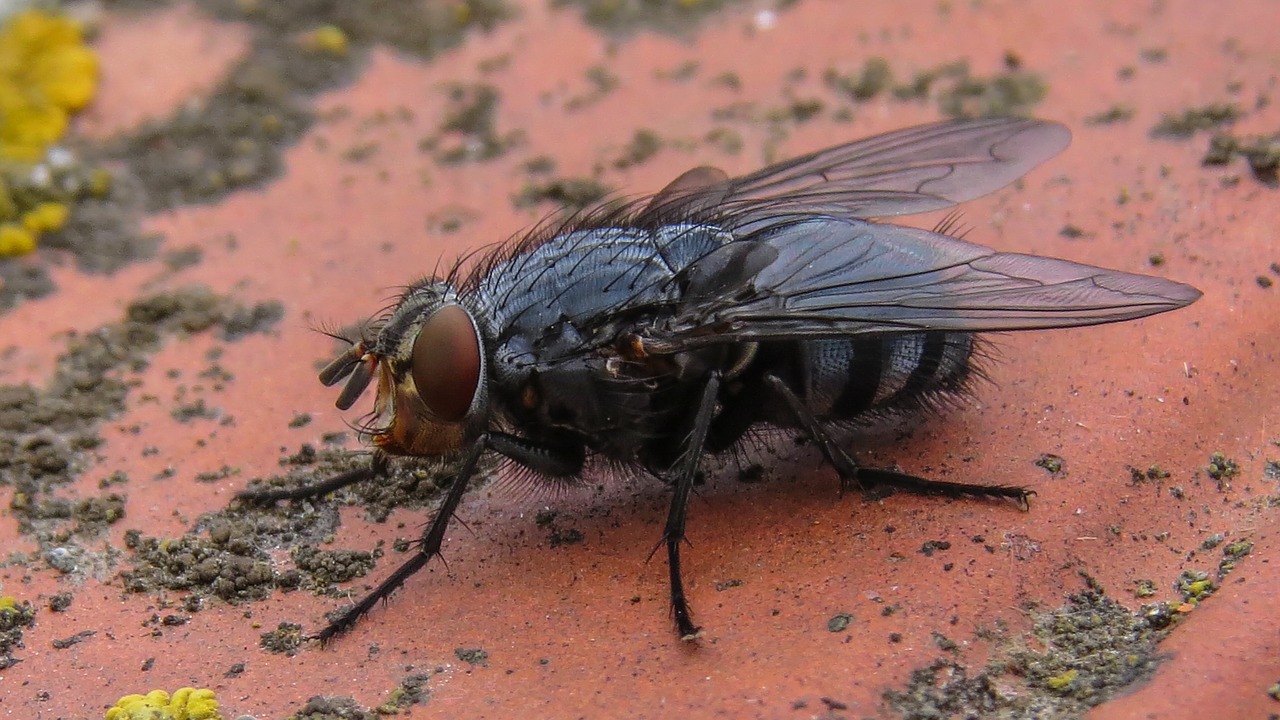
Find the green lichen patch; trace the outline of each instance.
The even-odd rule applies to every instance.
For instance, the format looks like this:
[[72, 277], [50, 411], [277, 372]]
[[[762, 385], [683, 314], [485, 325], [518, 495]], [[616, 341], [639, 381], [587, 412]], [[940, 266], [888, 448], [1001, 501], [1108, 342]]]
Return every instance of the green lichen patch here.
[[[382, 3], [371, 13], [369, 6], [337, 0], [280, 0], [247, 2], [243, 0], [201, 0], [200, 5], [219, 18], [249, 23], [265, 36], [290, 40], [301, 33], [312, 33], [319, 27], [333, 28], [341, 33], [352, 50], [381, 43], [421, 58], [430, 58], [462, 42], [469, 31], [490, 30], [516, 15], [513, 6], [505, 0], [454, 0], [449, 2], [401, 3]], [[327, 50], [312, 43], [303, 43], [311, 52]]]
[[886, 94], [899, 101], [924, 101], [932, 99], [944, 115], [955, 117], [984, 117], [1028, 114], [1047, 96], [1048, 88], [1039, 74], [1024, 68], [1016, 57], [1007, 54], [1004, 69], [989, 76], [974, 75], [965, 59], [917, 71], [908, 79], [899, 81], [889, 63], [882, 58], [872, 57], [856, 72], [844, 72], [830, 67], [823, 74], [825, 84], [840, 95], [858, 104]]
[[1036, 620], [1033, 633], [1044, 649], [1025, 649], [1011, 653], [1009, 667], [1030, 684], [1045, 687], [1066, 701], [1067, 706], [1081, 711], [1098, 704], [1154, 672], [1160, 660], [1155, 653], [1156, 644], [1163, 635], [1143, 612], [1135, 613], [1100, 592], [1092, 590], [1071, 596], [1064, 607], [1040, 615]]
[[1180, 574], [1175, 584], [1175, 588], [1181, 596], [1184, 602], [1191, 603], [1198, 603], [1218, 589], [1218, 584], [1210, 578], [1207, 572], [1194, 570], [1186, 570]]
[[23, 633], [35, 625], [35, 612], [30, 603], [25, 601], [19, 604], [12, 596], [1, 596], [0, 601], [0, 670], [6, 669], [21, 661], [13, 655], [13, 651], [23, 647]]
[[735, 5], [741, 4], [740, 0], [552, 0], [553, 7], [577, 6], [587, 23], [612, 33], [627, 34], [643, 30], [651, 30], [683, 36], [689, 35], [706, 17]]
[[1052, 475], [1060, 474], [1064, 470], [1065, 460], [1060, 456], [1049, 453], [1042, 453], [1034, 462], [1035, 465], [1044, 469]]
[[[68, 254], [80, 270], [88, 272], [112, 272], [125, 265], [154, 255], [159, 239], [141, 232], [137, 216], [138, 195], [136, 186], [92, 162], [83, 161], [78, 154], [59, 147], [35, 165], [0, 163], [0, 244], [9, 248], [0, 250], [0, 312], [27, 300], [42, 297], [56, 289], [48, 271], [49, 264]], [[8, 257], [38, 248], [43, 251], [27, 257]]]
[[377, 558], [381, 557], [382, 551], [367, 552], [351, 550], [321, 550], [310, 544], [293, 548], [290, 554], [295, 567], [304, 575], [304, 587], [331, 595], [338, 595], [335, 584], [366, 576], [374, 568]]
[[566, 210], [579, 210], [594, 206], [609, 195], [611, 188], [595, 178], [553, 178], [546, 180], [528, 182], [512, 200], [515, 207], [520, 208], [530, 207], [546, 202], [553, 203]]
[[299, 49], [266, 44], [250, 54], [204, 102], [186, 104], [173, 116], [149, 123], [109, 145], [106, 156], [124, 164], [144, 189], [145, 205], [150, 211], [216, 200], [237, 189], [256, 186], [278, 175], [282, 169], [281, 151], [298, 140], [315, 118], [300, 89], [313, 84], [315, 91], [338, 84], [338, 76], [325, 82], [313, 77], [318, 61]]
[[286, 720], [381, 720], [382, 716], [375, 711], [359, 705], [354, 699], [349, 697], [313, 696], [307, 702], [303, 709], [296, 713], [287, 717]]
[[660, 151], [663, 145], [661, 137], [655, 131], [644, 129], [638, 129], [633, 135], [631, 139], [621, 153], [612, 163], [615, 168], [621, 170], [630, 168], [648, 161]]
[[424, 58], [460, 43], [470, 28], [492, 28], [512, 14], [502, 0], [467, 0], [455, 3], [389, 3], [372, 12], [358, 3], [291, 0], [246, 3], [233, 0], [205, 0], [199, 6], [219, 17], [248, 23], [254, 32], [250, 51], [200, 103], [188, 103], [172, 116], [149, 124], [110, 145], [106, 155], [125, 164], [146, 190], [146, 207], [156, 209], [217, 200], [238, 189], [259, 186], [277, 176], [282, 169], [281, 154], [301, 137], [316, 120], [311, 101], [316, 94], [351, 81], [373, 44], [385, 43]]
[[1226, 457], [1222, 452], [1213, 452], [1205, 468], [1205, 472], [1209, 477], [1217, 482], [1219, 490], [1226, 490], [1230, 488], [1230, 480], [1240, 473], [1238, 462], [1233, 459]]
[[828, 86], [857, 102], [866, 101], [892, 89], [893, 81], [893, 71], [888, 61], [882, 57], [871, 57], [865, 61], [860, 70], [849, 73], [843, 73], [834, 68], [829, 68], [824, 72], [823, 79]]
[[1012, 67], [989, 77], [971, 76], [966, 63], [960, 63], [955, 66], [959, 70], [940, 77], [944, 84], [937, 92], [939, 110], [945, 115], [964, 118], [1015, 115], [1026, 115], [1047, 96], [1048, 88], [1042, 78], [1036, 73], [1016, 67]]
[[259, 643], [262, 648], [272, 653], [293, 656], [301, 646], [305, 638], [302, 631], [302, 626], [294, 623], [281, 622], [276, 629], [261, 634]]
[[1251, 553], [1254, 545], [1251, 541], [1245, 540], [1239, 540], [1226, 544], [1223, 548], [1223, 557], [1219, 564], [1217, 576], [1219, 581], [1225, 578], [1236, 566], [1239, 561]]
[[455, 649], [455, 656], [461, 661], [473, 666], [488, 666], [489, 653], [483, 649], [479, 648], [468, 648], [460, 647]]
[[[374, 522], [385, 522], [393, 510], [423, 508], [432, 504], [441, 490], [448, 487], [452, 477], [453, 465], [443, 462], [402, 460], [393, 463], [386, 477], [354, 484], [329, 495], [290, 503], [284, 501], [268, 507], [245, 503], [236, 503], [225, 512], [230, 516], [243, 518], [252, 517], [263, 524], [270, 518], [284, 521], [288, 529], [278, 536], [283, 540], [301, 533], [307, 523], [297, 520], [306, 513], [333, 506], [333, 503], [362, 506], [368, 519]], [[304, 443], [298, 451], [283, 458], [281, 464], [291, 469], [286, 474], [251, 480], [247, 487], [256, 489], [301, 487], [319, 482], [359, 467], [366, 467], [370, 461], [369, 455], [336, 449], [318, 449]], [[335, 528], [328, 527], [307, 536], [317, 541]]]
[[1134, 116], [1135, 112], [1134, 108], [1127, 105], [1117, 104], [1101, 112], [1085, 117], [1085, 124], [1090, 125], [1107, 125], [1129, 121]]
[[416, 673], [408, 676], [395, 688], [391, 692], [386, 702], [379, 706], [376, 710], [380, 715], [389, 715], [396, 714], [402, 709], [409, 708], [415, 705], [425, 704], [430, 699], [430, 691], [427, 685], [431, 677], [429, 673]]
[[[126, 587], [137, 592], [155, 592], [161, 589], [189, 591], [193, 597], [215, 596], [233, 603], [264, 598], [276, 589], [305, 588], [323, 594], [335, 594], [334, 585], [368, 574], [383, 551], [322, 550], [316, 546], [331, 541], [338, 527], [339, 504], [363, 505], [369, 518], [381, 522], [396, 508], [426, 506], [438, 493], [444, 472], [411, 465], [394, 467], [388, 477], [380, 481], [360, 483], [327, 496], [263, 506], [237, 501], [224, 509], [204, 515], [190, 533], [175, 539], [146, 538], [135, 532], [129, 536], [135, 566], [124, 574]], [[330, 449], [319, 451], [306, 444], [303, 449], [281, 460], [290, 472], [250, 482], [251, 487], [300, 487], [367, 465], [367, 455]], [[266, 553], [266, 548], [289, 547], [294, 567], [278, 567]]]
[[834, 615], [827, 621], [826, 626], [828, 631], [834, 633], [844, 632], [850, 626], [854, 619], [852, 615], [848, 613], [842, 612]]
[[500, 98], [498, 90], [489, 84], [457, 84], [447, 87], [449, 108], [437, 135], [425, 139], [420, 145], [421, 149], [433, 152], [436, 162], [449, 165], [465, 162], [482, 162], [502, 156], [523, 141], [523, 135], [520, 131], [499, 132], [497, 125], [497, 109]]
[[426, 704], [430, 697], [429, 683], [432, 673], [428, 672], [415, 672], [409, 674], [394, 688], [389, 692], [387, 700], [375, 708], [365, 708], [350, 697], [322, 696], [312, 696], [300, 711], [289, 716], [285, 720], [378, 720], [386, 716], [397, 715], [404, 711], [411, 711], [412, 706]]
[[1203, 165], [1227, 165], [1237, 157], [1244, 157], [1254, 178], [1259, 182], [1270, 187], [1280, 186], [1280, 133], [1267, 136], [1237, 136], [1227, 133], [1218, 133], [1211, 138], [1209, 147], [1201, 161]]
[[[9, 509], [22, 532], [36, 538], [47, 561], [62, 571], [93, 571], [113, 560], [107, 556], [88, 556], [77, 543], [100, 535], [103, 528], [124, 518], [126, 491], [113, 491], [98, 496], [71, 498], [57, 492], [92, 465], [91, 451], [102, 443], [101, 423], [123, 411], [130, 384], [130, 374], [142, 371], [167, 336], [204, 332], [221, 327], [225, 338], [227, 322], [248, 310], [201, 287], [152, 295], [129, 304], [120, 320], [70, 340], [67, 350], [56, 360], [50, 380], [41, 388], [28, 384], [0, 385], [0, 483], [14, 487]], [[128, 486], [109, 478], [103, 487]]]
[[1036, 615], [1030, 644], [1006, 637], [983, 669], [975, 672], [953, 657], [936, 661], [913, 672], [905, 688], [884, 694], [886, 707], [906, 718], [1000, 717], [1005, 718], [1074, 717], [1150, 676], [1160, 661], [1155, 651], [1158, 642], [1166, 633], [1168, 613], [1151, 612], [1148, 607], [1133, 613], [1095, 588], [1070, 597], [1065, 606]]
[[1179, 112], [1163, 114], [1161, 119], [1150, 131], [1151, 137], [1160, 138], [1185, 139], [1200, 131], [1212, 129], [1235, 122], [1243, 113], [1237, 105], [1230, 103], [1220, 103], [1185, 109]]
[[125, 588], [133, 592], [155, 592], [161, 589], [188, 591], [201, 596], [216, 596], [230, 603], [267, 597], [276, 587], [294, 588], [298, 585], [297, 576], [289, 573], [279, 574], [274, 570], [268, 556], [255, 545], [252, 529], [239, 524], [229, 523], [213, 527], [207, 537], [192, 535], [168, 539], [141, 536], [135, 532], [128, 536], [127, 543], [134, 554], [135, 566], [121, 575]]

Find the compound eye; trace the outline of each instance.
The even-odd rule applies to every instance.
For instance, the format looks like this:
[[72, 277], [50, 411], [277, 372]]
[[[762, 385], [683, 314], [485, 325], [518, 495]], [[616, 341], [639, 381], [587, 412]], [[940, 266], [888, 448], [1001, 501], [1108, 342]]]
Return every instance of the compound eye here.
[[474, 326], [466, 310], [457, 305], [445, 305], [430, 317], [422, 326], [414, 343], [411, 360], [412, 374], [419, 396], [430, 411], [439, 419], [456, 423], [465, 417], [478, 389], [481, 361], [479, 343]]

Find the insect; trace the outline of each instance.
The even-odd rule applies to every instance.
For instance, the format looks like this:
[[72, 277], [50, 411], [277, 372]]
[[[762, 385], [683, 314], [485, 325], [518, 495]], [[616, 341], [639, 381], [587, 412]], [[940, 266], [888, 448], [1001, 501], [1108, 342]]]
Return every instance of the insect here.
[[813, 442], [839, 475], [842, 487], [963, 497], [1008, 498], [1025, 508], [1032, 491], [1020, 487], [941, 482], [859, 465], [836, 438], [838, 431], [879, 415], [927, 410], [962, 390], [973, 375], [975, 333], [1082, 326], [1134, 319], [1187, 306], [1202, 294], [1187, 284], [1040, 256], [996, 251], [949, 236], [947, 226], [929, 231], [867, 220], [945, 208], [999, 189], [1068, 146], [1070, 133], [1062, 124], [1028, 119], [1000, 118], [941, 122], [878, 135], [776, 164], [736, 179], [708, 166], [689, 170], [651, 198], [562, 218], [494, 250], [470, 266], [415, 283], [319, 374], [326, 387], [346, 380], [335, 405], [348, 410], [376, 379], [375, 407], [363, 429], [374, 447], [371, 464], [309, 487], [244, 491], [238, 498], [259, 502], [308, 497], [385, 475], [394, 456], [457, 458], [459, 470], [437, 512], [403, 566], [314, 636], [323, 641], [349, 628], [439, 553], [445, 533], [483, 456], [494, 452], [539, 478], [575, 478], [594, 464], [638, 469], [668, 484], [672, 500], [659, 547], [666, 546], [674, 622], [681, 638], [698, 638], [680, 571], [688, 501], [704, 457], [730, 451], [765, 429], [799, 434]]

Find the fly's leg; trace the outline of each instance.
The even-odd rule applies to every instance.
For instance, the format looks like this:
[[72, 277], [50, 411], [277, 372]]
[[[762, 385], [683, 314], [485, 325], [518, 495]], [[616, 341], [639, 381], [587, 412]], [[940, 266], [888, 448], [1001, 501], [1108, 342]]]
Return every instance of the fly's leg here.
[[1023, 511], [1029, 508], [1029, 500], [1035, 493], [1030, 490], [1015, 486], [985, 485], [929, 480], [893, 471], [860, 467], [854, 459], [833, 439], [828, 431], [782, 379], [774, 375], [767, 375], [766, 380], [785, 401], [799, 425], [817, 443], [823, 454], [840, 475], [842, 491], [854, 486], [866, 492], [881, 488], [903, 491], [921, 495], [935, 495], [958, 498], [1006, 498], [1014, 500]]
[[417, 544], [417, 551], [390, 576], [384, 580], [371, 592], [312, 637], [323, 643], [331, 638], [348, 630], [380, 601], [386, 598], [397, 589], [411, 576], [420, 570], [434, 556], [439, 554], [448, 524], [457, 508], [483, 453], [487, 448], [488, 436], [481, 436], [470, 448], [459, 472], [452, 482], [448, 494]]
[[680, 565], [680, 544], [685, 541], [685, 535], [688, 500], [693, 487], [714, 411], [720, 380], [719, 375], [712, 375], [704, 389], [684, 452], [675, 466], [672, 500], [662, 539], [659, 544], [665, 543], [667, 547], [672, 611], [682, 640], [695, 640], [699, 635], [699, 628], [693, 623], [685, 594]]
[[[409, 578], [425, 566], [432, 557], [439, 555], [447, 528], [478, 466], [479, 461], [484, 452], [492, 450], [540, 473], [563, 476], [578, 473], [584, 464], [584, 452], [582, 448], [543, 445], [503, 433], [492, 432], [480, 436], [467, 451], [445, 499], [416, 545], [417, 551], [388, 577], [357, 603], [310, 638], [324, 642], [349, 629], [381, 600], [385, 600]], [[297, 488], [250, 490], [237, 493], [236, 498], [244, 501], [265, 503], [281, 500], [295, 500], [324, 494], [357, 482], [387, 476], [390, 461], [384, 453], [375, 453], [369, 467], [352, 470], [316, 484]]]
[[449, 522], [453, 517], [485, 451], [492, 450], [536, 471], [549, 475], [571, 475], [581, 471], [584, 455], [581, 449], [546, 446], [504, 433], [490, 432], [480, 436], [469, 449], [444, 501], [416, 545], [417, 551], [393, 573], [357, 603], [345, 611], [312, 637], [322, 643], [348, 630], [380, 601], [385, 600], [409, 578], [425, 566], [432, 557], [439, 555]]
[[389, 469], [389, 458], [381, 452], [375, 452], [369, 467], [353, 469], [317, 483], [293, 488], [270, 488], [241, 491], [235, 494], [235, 499], [247, 502], [265, 504], [281, 500], [295, 500], [320, 496], [362, 481], [386, 476]]

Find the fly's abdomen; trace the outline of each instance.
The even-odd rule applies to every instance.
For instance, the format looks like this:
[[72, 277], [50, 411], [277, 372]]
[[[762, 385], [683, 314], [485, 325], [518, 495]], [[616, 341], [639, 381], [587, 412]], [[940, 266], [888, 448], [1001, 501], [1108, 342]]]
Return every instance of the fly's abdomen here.
[[794, 388], [818, 418], [833, 420], [851, 420], [865, 414], [927, 407], [943, 396], [960, 391], [971, 372], [974, 340], [970, 333], [932, 332], [862, 336], [801, 342], [801, 388]]

